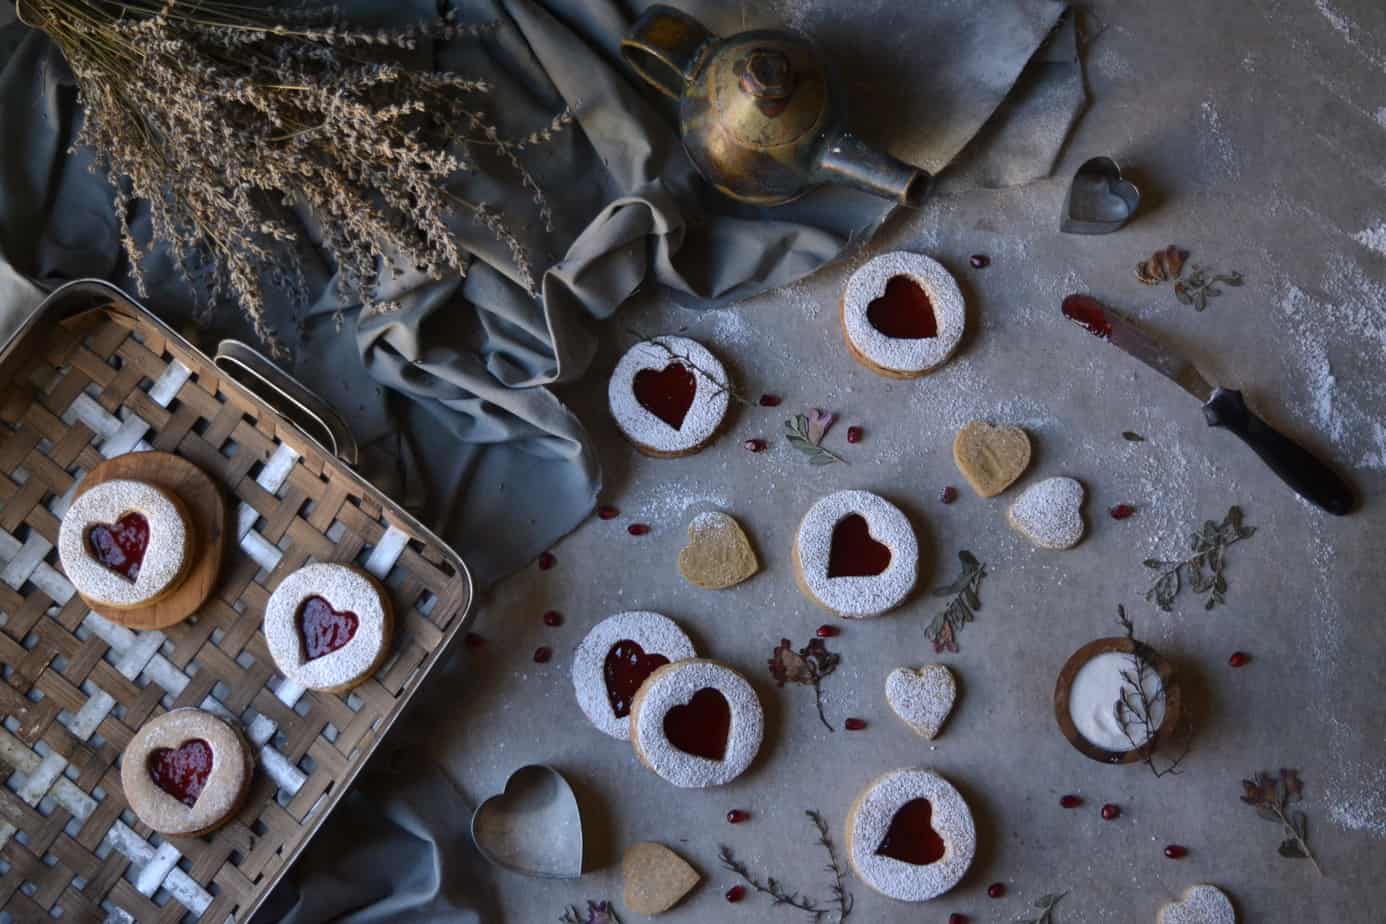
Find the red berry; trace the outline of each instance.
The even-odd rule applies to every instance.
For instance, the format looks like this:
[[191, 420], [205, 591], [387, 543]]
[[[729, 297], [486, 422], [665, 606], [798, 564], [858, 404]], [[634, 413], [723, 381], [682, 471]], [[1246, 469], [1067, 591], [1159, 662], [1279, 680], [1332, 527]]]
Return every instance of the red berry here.
[[939, 498], [942, 503], [947, 504], [952, 504], [958, 497], [958, 490], [953, 486], [949, 485], [944, 488], [940, 494]]
[[647, 534], [651, 531], [651, 527], [646, 524], [640, 523], [633, 523], [626, 529], [631, 536], [642, 536]]
[[464, 637], [464, 644], [469, 648], [476, 649], [485, 645], [485, 638], [473, 632], [467, 632]]
[[770, 393], [766, 393], [761, 395], [759, 400], [759, 404], [764, 407], [775, 407], [780, 405], [782, 400], [780, 396]]
[[1120, 807], [1115, 804], [1108, 803], [1104, 805], [1101, 810], [1101, 817], [1108, 821], [1116, 819], [1121, 813]]
[[987, 890], [988, 896], [994, 899], [998, 899], [1004, 896], [1006, 891], [1005, 883], [997, 882], [990, 885]]
[[563, 621], [563, 617], [561, 613], [555, 610], [549, 610], [544, 613], [542, 618], [546, 625], [552, 627], [557, 627], [562, 625]]
[[838, 636], [841, 630], [837, 627], [829, 624], [824, 624], [816, 630], [815, 635], [820, 638], [830, 638]]
[[949, 916], [948, 920], [948, 924], [968, 924], [969, 919], [966, 915], [959, 913], [954, 913]]
[[597, 513], [600, 519], [605, 520], [610, 520], [619, 516], [619, 511], [616, 507], [608, 505], [598, 506]]
[[745, 897], [746, 893], [745, 887], [741, 885], [737, 885], [732, 887], [725, 893], [725, 897], [728, 902], [735, 903], [742, 901]]
[[549, 662], [552, 656], [552, 649], [546, 646], [541, 646], [534, 651], [533, 658], [535, 663], [543, 664]]
[[853, 444], [860, 443], [863, 437], [864, 433], [863, 429], [859, 426], [850, 426], [847, 431], [847, 439], [848, 443]]
[[981, 254], [974, 254], [969, 257], [969, 262], [972, 267], [978, 269], [983, 269], [990, 265], [991, 260], [987, 255]]
[[1070, 809], [1078, 807], [1083, 803], [1082, 797], [1075, 794], [1068, 794], [1061, 797], [1060, 804], [1062, 807]]
[[767, 447], [767, 443], [764, 439], [756, 438], [748, 439], [743, 442], [743, 448], [750, 452], [757, 453], [764, 451]]
[[866, 728], [867, 724], [866, 720], [859, 718], [854, 717], [848, 718], [844, 721], [844, 726], [847, 730], [854, 731], [862, 730]]
[[556, 557], [550, 552], [545, 552], [538, 558], [538, 568], [542, 571], [546, 571], [552, 568], [556, 563]]
[[1229, 657], [1228, 662], [1231, 667], [1236, 668], [1242, 667], [1249, 663], [1250, 657], [1245, 653], [1240, 651], [1236, 651]]
[[729, 823], [734, 824], [739, 824], [748, 820], [750, 816], [749, 812], [739, 809], [734, 809], [727, 812], [726, 818]]
[[1116, 520], [1123, 520], [1130, 517], [1136, 513], [1137, 508], [1130, 504], [1122, 503], [1109, 508], [1109, 515]]
[[1187, 848], [1176, 844], [1171, 844], [1166, 847], [1163, 852], [1166, 857], [1170, 859], [1177, 860], [1182, 858], [1188, 854]]

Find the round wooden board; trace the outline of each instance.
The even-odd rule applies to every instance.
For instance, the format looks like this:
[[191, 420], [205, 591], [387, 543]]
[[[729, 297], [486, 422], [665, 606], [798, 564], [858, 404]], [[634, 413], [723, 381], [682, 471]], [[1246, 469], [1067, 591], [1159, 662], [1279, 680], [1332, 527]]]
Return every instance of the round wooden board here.
[[113, 622], [134, 629], [161, 629], [185, 620], [206, 602], [216, 585], [225, 554], [227, 507], [220, 488], [212, 478], [191, 462], [170, 453], [146, 451], [128, 453], [103, 462], [86, 475], [78, 489], [77, 496], [104, 482], [117, 479], [129, 479], [147, 482], [176, 495], [186, 508], [193, 521], [194, 539], [192, 552], [196, 557], [186, 577], [172, 593], [150, 606], [133, 609], [117, 609], [98, 605], [83, 597], [95, 612]]

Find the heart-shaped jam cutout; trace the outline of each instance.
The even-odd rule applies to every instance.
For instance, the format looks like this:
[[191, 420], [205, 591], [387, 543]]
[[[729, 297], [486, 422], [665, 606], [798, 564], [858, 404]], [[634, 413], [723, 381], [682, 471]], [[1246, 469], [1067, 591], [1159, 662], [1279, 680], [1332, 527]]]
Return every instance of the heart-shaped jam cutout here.
[[867, 307], [867, 321], [876, 329], [887, 337], [894, 339], [921, 339], [937, 337], [937, 321], [931, 301], [924, 289], [918, 282], [909, 276], [897, 275], [888, 280], [883, 294], [869, 303]]
[[641, 406], [676, 430], [680, 429], [694, 400], [697, 384], [694, 372], [681, 362], [674, 361], [661, 370], [645, 369], [635, 374], [632, 387], [634, 395]]
[[871, 536], [867, 522], [860, 514], [850, 514], [838, 522], [833, 529], [828, 566], [828, 577], [872, 577], [882, 574], [891, 563], [891, 550]]
[[305, 661], [311, 661], [344, 647], [354, 636], [359, 624], [358, 615], [349, 611], [339, 611], [333, 608], [330, 603], [320, 596], [312, 596], [307, 599], [300, 609], [299, 618]]
[[132, 511], [121, 515], [114, 524], [97, 523], [89, 527], [86, 533], [86, 540], [89, 553], [103, 566], [132, 583], [137, 581], [147, 548], [150, 532], [148, 520], [143, 514]]
[[722, 693], [712, 688], [702, 688], [695, 693], [686, 705], [675, 706], [666, 713], [663, 724], [665, 734], [670, 743], [680, 751], [714, 761], [723, 760], [731, 727], [731, 712], [729, 704]]
[[884, 837], [877, 849], [876, 854], [918, 866], [930, 865], [944, 857], [945, 845], [941, 837], [931, 825], [932, 807], [928, 799], [916, 798], [906, 803], [896, 812]]
[[194, 806], [204, 788], [213, 766], [213, 752], [208, 742], [202, 739], [191, 739], [182, 743], [177, 749], [157, 748], [151, 751], [147, 760], [147, 769], [152, 780], [161, 789], [190, 808]]
[[669, 663], [668, 658], [658, 654], [647, 654], [639, 644], [630, 640], [621, 640], [612, 646], [604, 660], [603, 673], [609, 701], [614, 714], [618, 719], [629, 716], [632, 702], [639, 688], [652, 672]]

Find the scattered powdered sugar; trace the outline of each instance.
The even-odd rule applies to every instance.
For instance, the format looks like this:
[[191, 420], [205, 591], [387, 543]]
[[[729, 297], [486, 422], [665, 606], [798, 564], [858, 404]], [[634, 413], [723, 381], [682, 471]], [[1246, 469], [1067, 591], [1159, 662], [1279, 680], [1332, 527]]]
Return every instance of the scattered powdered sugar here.
[[755, 329], [745, 316], [741, 306], [734, 308], [710, 310], [704, 312], [699, 319], [699, 324], [706, 323], [710, 324], [709, 337], [719, 345], [734, 346], [746, 346], [751, 344], [757, 339]]
[[[691, 508], [703, 506], [725, 508], [733, 506], [726, 483], [686, 477], [661, 480], [651, 479], [635, 485], [635, 493], [627, 503], [643, 517], [655, 520], [667, 520], [682, 519], [685, 512]], [[648, 495], [642, 494], [644, 490], [653, 491]]]
[[[885, 773], [873, 781], [858, 800], [848, 820], [848, 851], [851, 862], [858, 875], [872, 888], [889, 897], [906, 902], [923, 902], [943, 894], [955, 886], [968, 870], [976, 852], [976, 829], [970, 809], [959, 791], [939, 775], [925, 769], [901, 769]], [[917, 799], [927, 799], [932, 809], [930, 825], [944, 842], [944, 855], [935, 862], [919, 866], [877, 853], [897, 813], [908, 803]]]
[[[1118, 719], [1115, 706], [1127, 684], [1124, 674], [1134, 674], [1135, 656], [1127, 653], [1107, 651], [1095, 656], [1082, 665], [1074, 677], [1069, 691], [1069, 713], [1080, 735], [1094, 745], [1108, 751], [1118, 753], [1130, 750], [1131, 744]], [[1143, 733], [1158, 728], [1164, 717], [1164, 706], [1159, 675], [1153, 668], [1144, 672], [1143, 689], [1150, 704], [1149, 729], [1143, 726], [1131, 726], [1132, 735], [1143, 735], [1136, 742], [1137, 746], [1145, 743], [1149, 735]]]
[[1222, 123], [1221, 117], [1213, 101], [1209, 99], [1202, 102], [1200, 112], [1204, 131], [1200, 138], [1200, 145], [1203, 150], [1203, 161], [1208, 162], [1215, 160], [1222, 164], [1227, 175], [1234, 178], [1240, 175], [1240, 164], [1235, 150], [1228, 138]]
[[1364, 45], [1360, 35], [1363, 31], [1356, 22], [1340, 11], [1327, 0], [1315, 0], [1316, 7], [1333, 29], [1339, 33], [1348, 43], [1376, 67], [1386, 71], [1386, 54]]
[[[696, 788], [725, 784], [741, 775], [752, 763], [761, 745], [764, 729], [763, 710], [757, 695], [747, 680], [731, 668], [711, 660], [693, 659], [669, 664], [656, 670], [642, 686], [631, 716], [634, 745], [641, 758], [663, 779], [679, 787]], [[664, 731], [664, 718], [673, 707], [686, 705], [697, 692], [709, 688], [723, 694], [730, 709], [731, 724], [723, 760], [715, 761], [679, 750], [670, 743]]]
[[[663, 453], [679, 453], [697, 448], [711, 439], [725, 417], [731, 397], [726, 389], [727, 377], [723, 364], [700, 343], [686, 337], [663, 336], [639, 342], [624, 354], [612, 374], [608, 389], [609, 406], [617, 425], [628, 438], [641, 446]], [[680, 427], [676, 429], [644, 407], [635, 397], [634, 382], [637, 374], [646, 370], [660, 370], [679, 362], [678, 356], [689, 360], [685, 366], [695, 377], [694, 396]]]
[[919, 669], [897, 668], [888, 675], [885, 684], [885, 694], [887, 702], [899, 717], [913, 728], [916, 733], [932, 740], [938, 733], [953, 708], [956, 695], [956, 682], [950, 669], [944, 664], [932, 664]]
[[[1353, 236], [1356, 241], [1365, 247], [1386, 257], [1386, 221], [1373, 228], [1365, 229]], [[1382, 109], [1382, 113], [1386, 113], [1386, 109]]]
[[1222, 891], [1211, 885], [1200, 884], [1191, 887], [1185, 892], [1181, 901], [1163, 906], [1157, 920], [1157, 924], [1236, 924], [1236, 915], [1230, 900]]
[[619, 642], [630, 641], [639, 645], [647, 655], [660, 655], [673, 662], [694, 658], [696, 653], [692, 642], [675, 622], [662, 614], [646, 611], [632, 611], [612, 615], [592, 628], [577, 648], [572, 665], [572, 678], [578, 703], [583, 712], [597, 729], [616, 739], [630, 740], [630, 716], [618, 717], [613, 711], [605, 678], [605, 662], [613, 647]]
[[[929, 370], [945, 362], [957, 348], [964, 331], [966, 315], [963, 297], [952, 275], [938, 262], [924, 255], [901, 251], [877, 255], [850, 275], [843, 298], [843, 318], [847, 335], [855, 348], [873, 364], [896, 372], [917, 373]], [[937, 325], [937, 336], [911, 339], [889, 337], [870, 323], [867, 312], [870, 303], [884, 294], [889, 280], [901, 276], [907, 277], [923, 288], [929, 299]]]
[[[916, 584], [918, 570], [918, 544], [914, 530], [905, 514], [883, 498], [866, 491], [848, 490], [833, 493], [817, 501], [804, 516], [797, 533], [794, 550], [804, 586], [820, 604], [842, 616], [856, 618], [880, 615], [902, 602]], [[883, 573], [873, 576], [827, 577], [834, 530], [840, 521], [852, 514], [860, 515], [866, 522], [871, 536], [890, 550], [890, 561]]]
[[[85, 492], [68, 508], [61, 522], [58, 545], [60, 560], [67, 577], [80, 594], [95, 601], [121, 607], [137, 606], [164, 593], [183, 572], [189, 550], [187, 525], [179, 508], [171, 497], [155, 486], [135, 480], [118, 479], [102, 483]], [[145, 516], [149, 532], [145, 552], [136, 579], [132, 582], [95, 559], [88, 548], [87, 533], [95, 524], [114, 524], [124, 515], [133, 512]]]
[[[300, 568], [280, 582], [266, 604], [264, 622], [266, 644], [277, 667], [288, 679], [314, 690], [332, 689], [349, 685], [361, 680], [377, 661], [386, 642], [385, 607], [379, 587], [363, 573], [350, 566], [332, 563], [315, 563]], [[333, 609], [355, 613], [358, 619], [356, 631], [343, 647], [311, 660], [306, 660], [299, 623], [299, 609], [312, 596], [321, 596]]]
[[1059, 476], [1045, 479], [1026, 488], [1012, 505], [1008, 514], [1011, 524], [1037, 545], [1050, 549], [1067, 549], [1077, 544], [1083, 536], [1085, 528], [1081, 510], [1085, 496], [1083, 485], [1074, 478]]
[[1386, 106], [1383, 106], [1376, 111], [1375, 116], [1377, 122], [1384, 128], [1386, 128]]

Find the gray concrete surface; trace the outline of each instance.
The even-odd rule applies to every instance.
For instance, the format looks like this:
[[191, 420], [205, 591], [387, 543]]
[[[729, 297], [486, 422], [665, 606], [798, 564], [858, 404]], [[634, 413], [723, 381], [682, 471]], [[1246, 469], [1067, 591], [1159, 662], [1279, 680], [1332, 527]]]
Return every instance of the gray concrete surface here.
[[[556, 549], [558, 567], [508, 580], [485, 605], [476, 629], [490, 640], [456, 716], [439, 730], [439, 751], [468, 797], [485, 798], [520, 764], [543, 760], [562, 768], [582, 792], [593, 869], [579, 882], [540, 882], [502, 874], [495, 883], [510, 922], [554, 921], [566, 903], [620, 896], [619, 854], [633, 840], [658, 839], [682, 852], [707, 878], [668, 922], [806, 921], [756, 895], [732, 907], [721, 896], [735, 881], [715, 860], [726, 842], [755, 870], [822, 898], [826, 880], [802, 810], [821, 809], [839, 840], [850, 801], [877, 772], [925, 764], [953, 779], [972, 804], [982, 837], [976, 864], [957, 890], [924, 906], [893, 904], [851, 878], [856, 921], [1013, 921], [1042, 893], [1067, 890], [1058, 922], [1148, 922], [1189, 884], [1211, 881], [1232, 894], [1243, 922], [1383, 922], [1386, 913], [1386, 725], [1381, 561], [1386, 433], [1386, 7], [1376, 0], [1270, 0], [1128, 4], [1098, 0], [1087, 61], [1092, 105], [1063, 158], [1060, 177], [1099, 152], [1117, 155], [1147, 192], [1138, 220], [1113, 237], [1077, 238], [1056, 232], [1064, 180], [943, 199], [896, 223], [867, 252], [904, 248], [934, 255], [957, 274], [969, 302], [970, 334], [951, 365], [919, 382], [889, 382], [854, 364], [841, 343], [835, 305], [850, 265], [728, 311], [700, 317], [651, 301], [622, 318], [652, 332], [685, 327], [724, 357], [745, 392], [782, 394], [783, 408], [741, 410], [711, 448], [687, 460], [646, 461], [624, 445], [603, 410], [605, 376], [624, 342], [616, 327], [593, 380], [570, 394], [600, 441], [618, 521], [591, 521]], [[879, 490], [907, 510], [925, 543], [926, 589], [952, 577], [956, 550], [967, 547], [991, 566], [978, 619], [961, 634], [961, 653], [940, 658], [958, 673], [963, 694], [945, 733], [930, 746], [890, 714], [881, 687], [891, 667], [936, 661], [922, 633], [939, 604], [921, 592], [891, 617], [849, 626], [835, 643], [844, 665], [824, 686], [829, 718], [866, 717], [866, 732], [829, 734], [818, 722], [808, 688], [775, 689], [764, 663], [782, 635], [802, 644], [827, 617], [798, 594], [788, 558], [793, 528], [816, 497], [846, 486]], [[718, 791], [675, 791], [583, 721], [569, 683], [571, 650], [595, 621], [632, 607], [658, 609], [685, 625], [702, 652], [745, 671], [765, 702], [770, 736], [750, 774]], [[1142, 635], [1179, 663], [1200, 729], [1182, 775], [1155, 780], [1145, 769], [1099, 766], [1062, 739], [1051, 714], [1054, 678], [1070, 652], [1113, 631], [1116, 605], [1125, 604]], [[1349, 470], [1364, 499], [1358, 513], [1336, 521], [1300, 502], [1230, 435], [1208, 429], [1189, 396], [1059, 319], [1061, 296], [1084, 289], [1124, 308], [1194, 356], [1214, 381], [1242, 387], [1263, 413]], [[1069, 473], [1088, 484], [1088, 539], [1069, 553], [1036, 551], [1006, 526], [1008, 495], [986, 502], [967, 492], [948, 451], [957, 426], [977, 416], [1023, 425], [1038, 452], [1026, 479]], [[1228, 553], [1229, 605], [1207, 614], [1190, 599], [1168, 615], [1143, 602], [1146, 556], [1178, 553], [1189, 530], [1237, 502], [1260, 532]], [[753, 537], [766, 568], [748, 584], [720, 594], [686, 586], [674, 569], [688, 519], [711, 507], [735, 513]], [[1243, 776], [1283, 765], [1302, 770], [1311, 841], [1325, 872], [1277, 856], [1278, 830], [1237, 801]], [[1244, 273], [1248, 282], [1199, 314], [1133, 279], [1134, 263], [1172, 241], [1191, 249], [1193, 262]], [[807, 467], [777, 435], [784, 415], [813, 405], [842, 414], [832, 442], [851, 465]], [[810, 30], [829, 0], [784, 6], [784, 17]], [[1118, 501], [1138, 505], [1136, 517], [1116, 523], [1103, 512]], [[752, 822], [732, 828], [722, 818], [734, 806], [752, 811]], [[562, 629], [545, 628], [539, 614], [554, 607], [568, 616]], [[952, 507], [934, 499], [947, 483], [965, 488]], [[753, 435], [773, 443], [761, 456], [739, 447]], [[845, 425], [864, 426], [866, 441], [847, 447]], [[1254, 657], [1240, 672], [1225, 665], [1238, 648]], [[552, 664], [531, 663], [536, 645], [554, 646]], [[1102, 822], [1098, 805], [1120, 803], [1121, 819]], [[1160, 854], [1169, 842], [1190, 848], [1178, 863]], [[1075, 812], [1058, 807], [1068, 791], [1088, 800]], [[639, 540], [625, 534], [631, 520], [654, 527]], [[992, 881], [1008, 884], [1005, 900], [985, 897]], [[978, 251], [994, 259], [982, 272], [966, 263]], [[885, 3], [870, 0], [860, 16], [879, 16]]]

